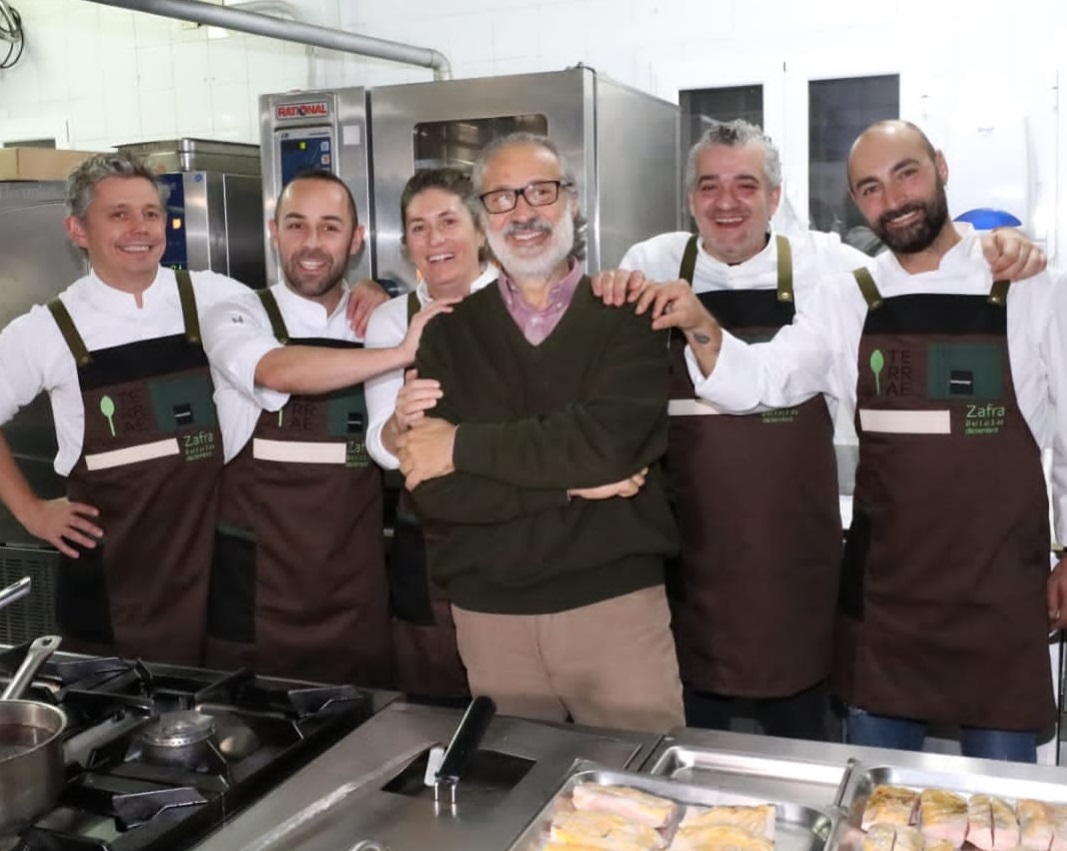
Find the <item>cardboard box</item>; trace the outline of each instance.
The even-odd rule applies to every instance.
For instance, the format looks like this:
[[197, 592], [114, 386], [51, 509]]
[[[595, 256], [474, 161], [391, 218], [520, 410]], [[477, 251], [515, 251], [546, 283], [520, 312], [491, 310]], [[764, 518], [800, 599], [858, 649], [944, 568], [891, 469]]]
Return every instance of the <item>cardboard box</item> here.
[[94, 153], [92, 152], [26, 147], [0, 148], [0, 180], [65, 180], [71, 170]]

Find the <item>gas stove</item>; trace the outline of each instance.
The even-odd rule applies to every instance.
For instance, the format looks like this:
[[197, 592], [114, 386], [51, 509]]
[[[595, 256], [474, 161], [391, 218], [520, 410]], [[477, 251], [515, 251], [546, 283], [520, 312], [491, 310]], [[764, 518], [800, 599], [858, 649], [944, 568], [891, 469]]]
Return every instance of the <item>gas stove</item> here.
[[[256, 676], [245, 670], [230, 674], [112, 658], [87, 657], [59, 653], [45, 664], [25, 698], [59, 705], [69, 717], [64, 739], [66, 782], [56, 806], [17, 834], [0, 838], [0, 851], [86, 851], [176, 851], [194, 844], [367, 719], [379, 703], [372, 693], [349, 686], [327, 686]], [[13, 673], [27, 650], [22, 646], [0, 653], [0, 679]]]

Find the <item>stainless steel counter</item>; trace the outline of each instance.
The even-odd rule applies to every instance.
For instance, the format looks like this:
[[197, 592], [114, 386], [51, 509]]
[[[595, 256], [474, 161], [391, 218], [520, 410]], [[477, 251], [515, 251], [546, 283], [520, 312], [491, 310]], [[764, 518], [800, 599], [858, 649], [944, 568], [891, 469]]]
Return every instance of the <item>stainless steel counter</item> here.
[[481, 743], [480, 753], [496, 757], [472, 768], [473, 776], [459, 784], [455, 812], [446, 804], [435, 808], [432, 791], [421, 784], [425, 753], [435, 744], [447, 744], [460, 719], [460, 711], [403, 704], [391, 704], [195, 848], [201, 851], [349, 851], [369, 841], [393, 851], [438, 851], [507, 848], [539, 808], [552, 795], [577, 758], [616, 768], [638, 767], [648, 759], [661, 736], [544, 724], [497, 715]]
[[[480, 748], [509, 761], [502, 772], [461, 783], [456, 810], [434, 804], [432, 792], [421, 784], [424, 752], [435, 743], [447, 743], [462, 713], [393, 703], [200, 845], [195, 851], [454, 851], [505, 851], [566, 783], [579, 758], [609, 768], [657, 775], [664, 780], [818, 810], [840, 820], [843, 832], [827, 838], [826, 849], [847, 848], [847, 829], [865, 785], [883, 775], [910, 785], [941, 785], [962, 790], [1067, 802], [1067, 769], [995, 762], [938, 754], [894, 751], [682, 728], [665, 737], [542, 724], [500, 716], [493, 720]], [[526, 775], [506, 777], [517, 765]]]

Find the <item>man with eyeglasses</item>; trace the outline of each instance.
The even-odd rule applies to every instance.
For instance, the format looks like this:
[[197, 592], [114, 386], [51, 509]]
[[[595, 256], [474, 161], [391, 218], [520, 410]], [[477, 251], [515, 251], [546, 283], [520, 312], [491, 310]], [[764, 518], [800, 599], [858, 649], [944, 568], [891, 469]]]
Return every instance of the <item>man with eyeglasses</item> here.
[[681, 687], [663, 583], [663, 561], [676, 551], [677, 539], [659, 463], [666, 450], [668, 357], [665, 336], [650, 329], [645, 318], [605, 307], [593, 295], [580, 266], [584, 240], [574, 184], [556, 148], [547, 138], [517, 133], [492, 143], [480, 155], [472, 172], [489, 244], [502, 269], [499, 279], [426, 328], [416, 360], [420, 377], [437, 381], [442, 395], [430, 415], [399, 439], [400, 464], [421, 513], [441, 527], [429, 540], [431, 569], [452, 600], [459, 646], [473, 693], [491, 695], [505, 714], [663, 733], [683, 722]]

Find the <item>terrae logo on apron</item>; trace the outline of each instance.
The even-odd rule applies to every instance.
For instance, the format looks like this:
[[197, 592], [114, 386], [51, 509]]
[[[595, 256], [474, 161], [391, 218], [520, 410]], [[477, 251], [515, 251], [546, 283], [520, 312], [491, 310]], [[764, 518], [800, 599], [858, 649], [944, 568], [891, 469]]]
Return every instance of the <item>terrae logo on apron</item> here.
[[153, 427], [151, 406], [141, 387], [134, 386], [121, 389], [113, 389], [100, 395], [95, 404], [89, 403], [88, 416], [99, 416], [107, 425], [107, 433], [112, 438], [133, 437], [137, 435], [149, 433]]
[[884, 350], [875, 348], [871, 354], [869, 361], [869, 367], [875, 383], [875, 395], [891, 397], [898, 396], [910, 396], [914, 391], [915, 372], [912, 360], [913, 352], [909, 349], [890, 349]]

